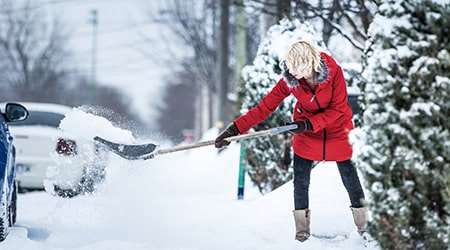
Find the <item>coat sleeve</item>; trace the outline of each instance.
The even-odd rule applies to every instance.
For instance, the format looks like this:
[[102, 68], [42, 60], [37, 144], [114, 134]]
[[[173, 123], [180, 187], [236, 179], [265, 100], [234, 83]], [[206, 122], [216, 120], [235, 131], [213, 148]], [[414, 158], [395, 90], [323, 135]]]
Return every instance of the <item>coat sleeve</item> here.
[[278, 106], [286, 97], [290, 95], [291, 90], [283, 79], [280, 79], [271, 91], [260, 101], [258, 105], [252, 108], [246, 113], [237, 118], [234, 122], [238, 129], [240, 133], [244, 133], [248, 131], [252, 127], [258, 124], [266, 119], [271, 113], [275, 111]]
[[318, 113], [309, 118], [310, 121], [313, 127], [313, 131], [317, 132], [327, 127], [332, 124], [336, 121], [347, 112], [348, 106], [348, 99], [346, 85], [345, 81], [341, 67], [338, 66], [334, 79], [332, 83], [332, 98], [329, 105], [325, 108], [323, 112]]

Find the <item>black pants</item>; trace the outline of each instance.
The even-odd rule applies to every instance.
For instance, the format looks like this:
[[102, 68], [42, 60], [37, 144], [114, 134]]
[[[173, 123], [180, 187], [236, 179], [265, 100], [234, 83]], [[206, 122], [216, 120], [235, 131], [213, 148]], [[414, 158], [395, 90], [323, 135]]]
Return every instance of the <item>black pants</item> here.
[[[294, 154], [294, 201], [296, 210], [305, 209], [309, 207], [309, 198], [308, 193], [310, 181], [310, 177], [312, 168], [313, 161], [302, 158]], [[363, 207], [364, 193], [360, 183], [358, 175], [356, 169], [350, 160], [345, 161], [336, 162], [338, 167], [342, 181], [349, 195], [352, 207], [357, 208]]]

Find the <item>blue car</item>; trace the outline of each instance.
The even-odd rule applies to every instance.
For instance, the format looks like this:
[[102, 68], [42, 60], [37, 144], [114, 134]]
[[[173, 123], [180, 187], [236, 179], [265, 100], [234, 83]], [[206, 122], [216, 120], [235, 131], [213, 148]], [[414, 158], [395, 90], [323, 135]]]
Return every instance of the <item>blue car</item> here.
[[13, 138], [10, 133], [8, 127], [8, 123], [12, 122], [25, 120], [28, 116], [28, 112], [26, 108], [19, 104], [11, 103], [7, 103], [5, 107], [4, 112], [0, 112], [0, 188], [0, 241], [4, 240], [9, 232], [9, 228], [15, 223], [16, 219], [17, 193], [17, 185], [15, 177], [16, 172], [15, 159], [15, 148], [13, 144]]

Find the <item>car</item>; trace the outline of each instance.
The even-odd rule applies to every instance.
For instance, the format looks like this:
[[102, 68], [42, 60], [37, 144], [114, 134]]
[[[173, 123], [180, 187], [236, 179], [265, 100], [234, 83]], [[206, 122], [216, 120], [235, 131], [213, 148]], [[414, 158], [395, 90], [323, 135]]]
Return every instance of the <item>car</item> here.
[[46, 190], [52, 194], [64, 197], [72, 197], [79, 194], [93, 192], [98, 184], [102, 182], [105, 177], [105, 169], [107, 162], [107, 151], [102, 147], [97, 142], [69, 134], [59, 129], [59, 124], [72, 109], [71, 107], [57, 104], [45, 103], [21, 103], [26, 106], [29, 112], [29, 117], [27, 120], [15, 123], [11, 128], [12, 133], [16, 139], [17, 155], [17, 177], [20, 191], [37, 190]]
[[27, 109], [21, 105], [13, 103], [7, 103], [4, 108], [4, 112], [0, 112], [0, 189], [0, 241], [4, 241], [8, 233], [10, 227], [14, 225], [16, 221], [17, 195], [16, 166], [15, 161], [16, 151], [13, 142], [14, 139], [11, 135], [8, 126], [8, 124], [19, 121], [22, 121], [26, 119], [28, 115]]

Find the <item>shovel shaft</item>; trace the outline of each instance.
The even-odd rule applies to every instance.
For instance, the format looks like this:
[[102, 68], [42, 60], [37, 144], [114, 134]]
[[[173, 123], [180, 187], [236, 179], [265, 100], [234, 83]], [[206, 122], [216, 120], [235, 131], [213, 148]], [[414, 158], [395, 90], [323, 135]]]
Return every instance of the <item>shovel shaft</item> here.
[[166, 154], [174, 152], [182, 151], [196, 148], [208, 146], [212, 145], [216, 142], [213, 140], [208, 140], [210, 141], [205, 141], [193, 144], [176, 146], [171, 148], [157, 150], [155, 154], [156, 155]]
[[[236, 136], [226, 138], [225, 140], [232, 142], [233, 141], [239, 141], [237, 140], [256, 138], [266, 136], [278, 134], [292, 130], [297, 128], [297, 125], [286, 125], [288, 126], [283, 126], [265, 130]], [[215, 140], [207, 140], [209, 141], [205, 141], [193, 144], [176, 146], [171, 148], [157, 150], [154, 155], [168, 154], [169, 153], [187, 150], [202, 147], [213, 145], [215, 144]]]

